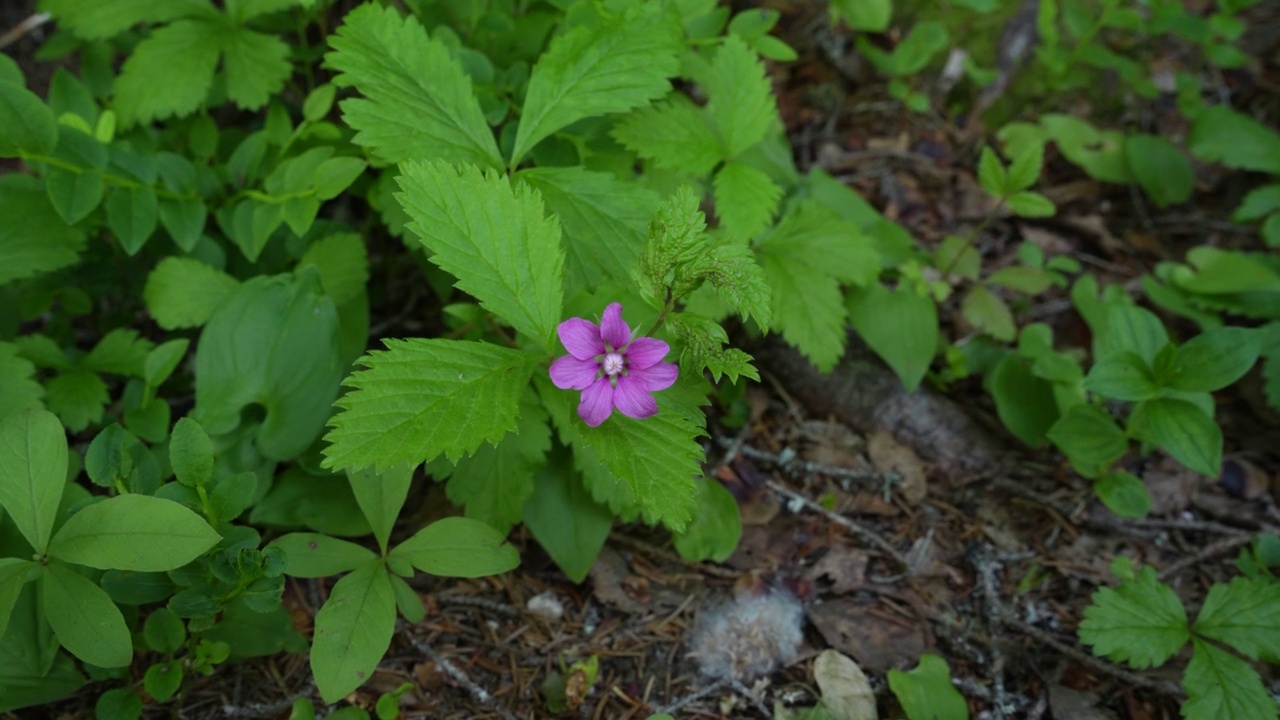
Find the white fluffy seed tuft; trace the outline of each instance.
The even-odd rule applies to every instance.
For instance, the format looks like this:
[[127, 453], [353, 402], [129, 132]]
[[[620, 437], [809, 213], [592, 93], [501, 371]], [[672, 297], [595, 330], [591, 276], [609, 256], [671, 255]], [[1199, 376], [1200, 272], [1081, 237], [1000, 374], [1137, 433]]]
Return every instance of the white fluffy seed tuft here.
[[803, 639], [802, 627], [803, 611], [800, 602], [788, 592], [775, 592], [761, 596], [741, 598], [704, 611], [690, 640], [690, 656], [696, 659], [703, 675], [717, 679], [731, 679], [748, 682], [794, 660]]

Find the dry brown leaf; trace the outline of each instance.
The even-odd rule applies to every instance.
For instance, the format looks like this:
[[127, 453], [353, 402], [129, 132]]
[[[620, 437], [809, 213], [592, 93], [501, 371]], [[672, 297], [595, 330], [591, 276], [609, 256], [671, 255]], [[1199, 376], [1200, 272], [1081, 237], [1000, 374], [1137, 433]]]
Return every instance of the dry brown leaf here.
[[881, 429], [870, 436], [867, 449], [871, 460], [877, 471], [883, 474], [896, 473], [902, 480], [901, 491], [902, 497], [910, 504], [915, 505], [921, 502], [927, 494], [926, 468], [923, 461], [912, 448], [898, 443], [888, 431]]

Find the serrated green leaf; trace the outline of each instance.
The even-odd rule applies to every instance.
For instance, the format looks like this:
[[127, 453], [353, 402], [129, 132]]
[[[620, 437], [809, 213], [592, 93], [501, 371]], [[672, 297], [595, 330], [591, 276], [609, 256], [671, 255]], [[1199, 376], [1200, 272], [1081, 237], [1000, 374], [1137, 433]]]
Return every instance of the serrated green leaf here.
[[674, 95], [670, 99], [646, 108], [640, 108], [627, 116], [612, 130], [612, 135], [625, 147], [660, 167], [698, 177], [705, 177], [724, 158], [720, 139], [709, 122], [706, 113], [684, 95]]
[[1206, 162], [1217, 162], [1232, 168], [1260, 171], [1280, 175], [1280, 133], [1252, 118], [1222, 105], [1208, 108], [1196, 116], [1188, 140], [1188, 146], [1193, 155]]
[[65, 223], [50, 202], [43, 187], [33, 178], [15, 173], [0, 176], [0, 216], [5, 220], [0, 225], [0, 286], [12, 281], [37, 276], [72, 265], [77, 262], [85, 243], [82, 234]]
[[198, 108], [208, 95], [218, 63], [226, 27], [220, 24], [196, 20], [180, 20], [155, 31], [135, 47], [133, 52], [125, 62], [114, 84], [115, 99], [113, 106], [123, 128], [191, 113]]
[[770, 83], [765, 73], [764, 65], [743, 40], [736, 36], [729, 36], [724, 41], [711, 62], [706, 82], [709, 100], [707, 111], [720, 135], [723, 158], [732, 159], [761, 140], [774, 124], [778, 122], [778, 114]]
[[1023, 191], [1014, 194], [1006, 200], [1010, 210], [1019, 217], [1034, 218], [1052, 217], [1056, 214], [1057, 208], [1053, 202], [1041, 194], [1029, 191]]
[[36, 368], [34, 364], [22, 357], [17, 346], [10, 343], [0, 342], [0, 420], [30, 409], [43, 409], [42, 397], [44, 393], [43, 386], [35, 380]]
[[1172, 589], [1157, 580], [1155, 571], [1148, 566], [1139, 571], [1134, 580], [1123, 583], [1116, 588], [1101, 588], [1092, 596], [1092, 604], [1084, 609], [1084, 619], [1078, 628], [1081, 642], [1092, 647], [1095, 653], [1140, 669], [1161, 665], [1176, 653], [1190, 638], [1185, 609]]
[[289, 533], [272, 541], [268, 547], [277, 547], [285, 552], [285, 575], [301, 578], [322, 578], [353, 571], [376, 560], [377, 556], [372, 550], [348, 541], [317, 533]]
[[381, 549], [385, 552], [391, 532], [407, 496], [413, 477], [414, 465], [401, 464], [378, 474], [369, 468], [348, 473], [348, 480], [358, 504], [372, 528]]
[[984, 146], [981, 152], [978, 167], [978, 175], [979, 183], [983, 190], [993, 197], [1002, 199], [1007, 194], [1009, 182], [1008, 173], [995, 152], [988, 146]]
[[1026, 190], [1033, 186], [1039, 178], [1043, 165], [1043, 143], [1032, 143], [1018, 148], [1019, 152], [1015, 154], [1008, 168], [1006, 180], [1006, 186], [1009, 191], [1016, 192]]
[[1123, 351], [1109, 354], [1101, 359], [1090, 369], [1085, 381], [1085, 389], [1111, 399], [1134, 401], [1146, 400], [1157, 395], [1159, 390], [1146, 363], [1133, 351]]
[[359, 295], [368, 283], [369, 273], [367, 254], [363, 238], [357, 233], [338, 233], [323, 238], [311, 244], [298, 263], [299, 268], [310, 266], [316, 268], [325, 291], [333, 300], [336, 305], [341, 305]]
[[1260, 351], [1260, 334], [1254, 329], [1235, 327], [1223, 327], [1209, 330], [1193, 338], [1178, 348], [1173, 355], [1168, 376], [1163, 378], [1163, 384], [1176, 389], [1194, 392], [1211, 392], [1227, 387], [1246, 374], [1256, 362]]
[[847, 301], [850, 322], [869, 347], [889, 365], [908, 391], [914, 391], [927, 372], [937, 348], [938, 330], [937, 307], [930, 298], [917, 294], [910, 287], [901, 286], [891, 291], [874, 282], [861, 289], [850, 290]]
[[294, 69], [289, 61], [290, 47], [278, 37], [240, 27], [230, 31], [224, 30], [221, 38], [222, 67], [225, 74], [227, 98], [241, 109], [255, 110], [264, 107], [283, 87]]
[[220, 536], [199, 516], [179, 503], [159, 498], [131, 493], [110, 498], [89, 506], [72, 515], [53, 537], [47, 550], [50, 555], [64, 561], [96, 568], [156, 572], [172, 570], [194, 560], [218, 542]]
[[80, 38], [95, 40], [110, 38], [141, 22], [161, 23], [185, 16], [214, 13], [213, 8], [204, 0], [190, 0], [186, 2], [175, 2], [171, 0], [42, 0], [41, 8], [55, 17], [61, 27], [67, 29]]
[[1248, 663], [1204, 641], [1194, 638], [1192, 659], [1184, 672], [1183, 685], [1188, 697], [1181, 710], [1186, 720], [1275, 720], [1277, 716], [1277, 704], [1270, 696], [1258, 675]]
[[439, 339], [386, 340], [386, 350], [372, 352], [360, 361], [368, 368], [352, 375], [345, 383], [355, 389], [337, 400], [341, 411], [331, 420], [324, 466], [334, 468], [389, 467], [403, 461], [415, 465], [444, 454], [452, 460], [474, 452], [484, 442], [494, 443], [515, 428], [520, 395], [540, 357], [512, 349], [482, 343]]
[[1071, 406], [1047, 431], [1046, 436], [1067, 455], [1070, 462], [1077, 472], [1086, 477], [1095, 477], [1126, 453], [1128, 446], [1128, 441], [1124, 433], [1104, 410], [1092, 405], [1082, 403]]
[[1170, 398], [1158, 398], [1138, 403], [1129, 419], [1128, 431], [1131, 436], [1160, 447], [1189, 469], [1210, 477], [1217, 477], [1220, 470], [1223, 439], [1221, 429], [1205, 411], [1188, 400]]
[[459, 279], [457, 286], [480, 301], [481, 305], [510, 323], [516, 330], [547, 348], [561, 317], [564, 253], [560, 244], [560, 228], [557, 220], [545, 216], [540, 195], [526, 186], [513, 190], [506, 178], [492, 171], [483, 175], [472, 165], [458, 169], [443, 162], [423, 163], [413, 162], [403, 165], [399, 181], [402, 191], [397, 197], [413, 221], [408, 227], [433, 254], [434, 263]]
[[739, 377], [743, 376], [759, 381], [759, 375], [751, 363], [751, 356], [736, 348], [723, 348], [729, 338], [719, 323], [693, 313], [673, 313], [667, 317], [667, 326], [676, 337], [678, 346], [681, 350], [680, 365], [684, 373], [700, 374], [705, 370], [710, 371], [715, 381], [719, 382], [722, 376], [727, 375], [731, 381], [736, 383]]
[[538, 142], [560, 129], [580, 119], [629, 110], [666, 94], [671, 87], [667, 79], [677, 73], [682, 35], [677, 17], [662, 4], [647, 3], [633, 6], [602, 27], [578, 27], [553, 39], [548, 49], [533, 67], [510, 163], [515, 167]]
[[131, 636], [120, 611], [105, 592], [94, 583], [61, 563], [55, 562], [44, 567], [40, 579], [43, 586], [41, 596], [43, 613], [62, 646], [73, 655], [86, 662], [103, 668], [125, 667], [131, 662], [133, 655]]
[[1236, 577], [1230, 584], [1218, 583], [1211, 587], [1194, 625], [1195, 634], [1225, 643], [1252, 659], [1262, 659], [1273, 663], [1280, 662], [1280, 584], [1267, 579]]
[[350, 12], [337, 32], [328, 39], [334, 51], [326, 55], [326, 63], [340, 72], [334, 84], [355, 86], [365, 98], [345, 99], [341, 104], [345, 122], [358, 131], [354, 142], [369, 148], [380, 158], [390, 163], [436, 158], [451, 162], [466, 162], [489, 168], [501, 168], [503, 161], [492, 132], [473, 93], [471, 81], [443, 42], [431, 38], [413, 17], [401, 19], [395, 9], [366, 4]]
[[754, 253], [747, 244], [734, 240], [727, 240], [712, 247], [702, 256], [681, 270], [712, 283], [720, 297], [745, 319], [753, 319], [761, 328], [768, 328], [772, 318], [771, 291], [762, 268], [757, 262]]
[[364, 565], [338, 581], [325, 604], [316, 615], [310, 658], [311, 666], [321, 697], [328, 703], [335, 703], [369, 679], [389, 647], [395, 625], [395, 600], [389, 577], [381, 561], [375, 560]]
[[142, 377], [146, 356], [154, 346], [152, 342], [140, 337], [138, 331], [127, 328], [118, 328], [106, 334], [81, 361], [80, 365], [83, 369], [120, 375]]
[[53, 150], [57, 142], [59, 130], [54, 114], [46, 104], [36, 95], [20, 85], [0, 80], [0, 157], [14, 157], [21, 151], [37, 154], [46, 154]]
[[105, 407], [109, 399], [107, 386], [96, 373], [77, 368], [62, 372], [45, 383], [45, 406], [57, 415], [64, 425], [73, 432], [78, 432], [93, 424], [101, 421]]
[[982, 285], [975, 285], [965, 298], [961, 305], [961, 312], [964, 318], [977, 329], [982, 331], [997, 339], [1008, 342], [1013, 340], [1018, 332], [1008, 305], [1001, 299]]
[[33, 548], [43, 553], [49, 542], [66, 481], [68, 457], [65, 431], [54, 415], [43, 410], [34, 409], [11, 415], [0, 422], [0, 473], [0, 506]]
[[143, 294], [150, 313], [160, 327], [168, 330], [197, 327], [206, 323], [220, 305], [235, 292], [240, 285], [233, 277], [198, 260], [190, 258], [168, 257], [161, 261], [149, 275]]
[[582, 582], [587, 576], [607, 538], [613, 525], [613, 515], [608, 509], [594, 501], [584, 487], [569, 458], [558, 452], [538, 473], [536, 480], [538, 491], [524, 504], [522, 518], [529, 531], [565, 574], [574, 582]]
[[629, 282], [642, 245], [650, 218], [659, 206], [659, 197], [638, 183], [621, 181], [611, 174], [593, 172], [577, 167], [547, 167], [522, 170], [517, 177], [538, 189], [548, 210], [559, 219], [566, 248], [565, 275], [565, 292], [568, 296], [583, 288], [594, 288], [606, 282]]
[[845, 331], [845, 308], [838, 281], [829, 275], [806, 264], [795, 262], [788, 254], [789, 247], [779, 246], [773, 249], [762, 246], [760, 255], [762, 265], [772, 291], [772, 330], [780, 331], [787, 342], [800, 350], [820, 371], [830, 371], [843, 353], [846, 340]]
[[1193, 191], [1195, 180], [1193, 169], [1178, 147], [1165, 138], [1146, 134], [1134, 134], [1125, 140], [1125, 155], [1134, 177], [1159, 208], [1187, 200]]
[[419, 570], [436, 576], [471, 578], [503, 573], [519, 565], [519, 555], [515, 548], [506, 542], [503, 534], [482, 522], [470, 518], [450, 517], [432, 523], [403, 542], [391, 551], [390, 557], [406, 560]]
[[760, 233], [772, 221], [782, 195], [782, 189], [763, 171], [739, 162], [729, 162], [716, 173], [714, 180], [716, 211], [722, 229], [733, 238], [749, 239]]

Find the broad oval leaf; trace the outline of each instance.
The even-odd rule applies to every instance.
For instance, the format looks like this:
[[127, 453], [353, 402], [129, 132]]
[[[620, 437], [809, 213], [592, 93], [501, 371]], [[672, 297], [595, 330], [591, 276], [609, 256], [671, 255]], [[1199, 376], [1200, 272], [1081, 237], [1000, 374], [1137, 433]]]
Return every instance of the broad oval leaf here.
[[927, 371], [937, 348], [938, 322], [936, 306], [930, 298], [921, 296], [904, 286], [891, 292], [876, 282], [850, 294], [847, 302], [851, 323], [863, 339], [893, 370], [908, 391], [914, 391], [919, 385]]
[[186, 486], [193, 487], [204, 485], [212, 476], [214, 464], [214, 453], [211, 440], [201, 425], [189, 417], [183, 417], [175, 424], [169, 446], [169, 459], [177, 481]]
[[556, 452], [550, 460], [536, 475], [537, 491], [523, 505], [523, 522], [535, 539], [569, 578], [577, 583], [585, 580], [613, 525], [614, 518], [609, 509], [594, 501], [566, 454]]
[[1102, 357], [1090, 370], [1085, 380], [1085, 389], [1111, 399], [1134, 401], [1144, 400], [1155, 396], [1160, 391], [1152, 378], [1150, 369], [1140, 356], [1131, 351], [1121, 351]]
[[20, 85], [0, 80], [0, 157], [15, 157], [22, 151], [37, 154], [46, 154], [52, 151], [57, 142], [58, 128], [53, 112], [38, 96]]
[[148, 571], [168, 571], [191, 562], [217, 543], [221, 538], [205, 520], [179, 503], [145, 495], [129, 494], [111, 498], [89, 506], [72, 515], [59, 530], [49, 545], [48, 553], [60, 560], [100, 569]]
[[1095, 406], [1081, 403], [1070, 407], [1056, 423], [1046, 433], [1047, 437], [1066, 454], [1073, 467], [1084, 477], [1095, 477], [1125, 454], [1128, 448], [1128, 439], [1108, 413]]
[[108, 668], [128, 666], [134, 657], [131, 635], [120, 611], [105, 592], [97, 585], [64, 565], [55, 562], [46, 566], [39, 577], [43, 585], [42, 609], [60, 644], [73, 655], [90, 664]]
[[319, 692], [326, 703], [335, 703], [369, 679], [389, 647], [395, 626], [395, 600], [389, 577], [381, 562], [373, 560], [336, 582], [327, 601], [317, 614], [310, 656], [311, 666]]
[[1094, 489], [1105, 506], [1113, 512], [1122, 517], [1133, 518], [1143, 518], [1150, 510], [1151, 498], [1141, 480], [1131, 473], [1122, 471], [1107, 473], [1098, 478], [1094, 485]]
[[1135, 134], [1126, 139], [1124, 148], [1127, 161], [1134, 177], [1159, 208], [1182, 202], [1189, 198], [1194, 188], [1194, 174], [1190, 163], [1179, 148], [1167, 139], [1150, 134]]
[[937, 655], [927, 653], [921, 656], [917, 667], [907, 673], [893, 668], [887, 673], [890, 688], [910, 717], [931, 718], [938, 720], [968, 720], [968, 708], [964, 698], [952, 684], [950, 678], [950, 671], [946, 661]]
[[683, 558], [692, 562], [710, 560], [723, 563], [737, 547], [742, 531], [739, 507], [733, 495], [715, 478], [702, 478], [698, 483], [698, 493], [695, 499], [697, 510], [689, 525], [682, 532], [673, 534], [674, 546]]
[[67, 477], [68, 450], [63, 426], [52, 413], [38, 409], [29, 409], [0, 421], [0, 504], [33, 548], [42, 554], [48, 546]]
[[374, 552], [358, 544], [317, 533], [290, 533], [273, 540], [268, 547], [277, 547], [285, 551], [285, 574], [293, 577], [306, 578], [328, 577], [353, 570], [377, 558]]
[[1204, 332], [1179, 347], [1173, 356], [1170, 375], [1165, 382], [1168, 386], [1181, 390], [1196, 392], [1212, 392], [1223, 388], [1233, 383], [1249, 371], [1257, 360], [1261, 346], [1260, 333], [1252, 329], [1237, 327], [1222, 327]]
[[4, 636], [7, 627], [16, 602], [23, 587], [28, 580], [32, 569], [36, 565], [32, 561], [13, 558], [0, 558], [0, 637]]
[[1189, 469], [1210, 477], [1217, 477], [1220, 470], [1223, 439], [1221, 429], [1205, 411], [1188, 400], [1169, 398], [1158, 398], [1138, 404], [1129, 418], [1128, 431], [1131, 436], [1160, 447]]
[[519, 562], [518, 553], [514, 547], [506, 543], [502, 534], [484, 523], [464, 517], [451, 517], [434, 522], [396, 547], [390, 555], [407, 560], [419, 570], [439, 576], [472, 578], [502, 573], [515, 568]]

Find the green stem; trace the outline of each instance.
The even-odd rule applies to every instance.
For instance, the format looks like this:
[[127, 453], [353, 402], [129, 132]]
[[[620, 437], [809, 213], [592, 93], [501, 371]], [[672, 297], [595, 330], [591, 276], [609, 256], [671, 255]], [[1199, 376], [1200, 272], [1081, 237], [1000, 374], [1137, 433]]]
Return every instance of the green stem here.
[[[124, 177], [101, 172], [104, 182], [115, 186], [133, 189], [148, 187], [159, 197], [174, 200], [184, 200], [199, 199], [198, 195], [179, 195], [154, 185], [149, 185]], [[96, 170], [96, 168], [83, 168], [51, 156], [22, 152], [20, 156], [25, 162], [36, 162], [77, 174], [83, 174]]]

